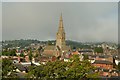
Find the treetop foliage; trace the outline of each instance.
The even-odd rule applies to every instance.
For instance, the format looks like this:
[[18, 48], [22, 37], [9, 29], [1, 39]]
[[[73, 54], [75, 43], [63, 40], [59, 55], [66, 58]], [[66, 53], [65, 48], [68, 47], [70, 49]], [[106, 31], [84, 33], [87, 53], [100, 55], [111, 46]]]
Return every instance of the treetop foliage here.
[[98, 77], [98, 73], [94, 73], [94, 69], [95, 69], [90, 63], [90, 62], [86, 60], [84, 61], [80, 61], [79, 57], [76, 55], [74, 55], [71, 59], [71, 60], [70, 62], [66, 62], [58, 60], [57, 60], [53, 62], [47, 62], [47, 64], [43, 65], [41, 64], [40, 66], [36, 66], [36, 67], [31, 66], [29, 70], [30, 70], [27, 76], [28, 77], [37, 78], [44, 79], [53, 78], [68, 79], [73, 78], [82, 79], [94, 77], [94, 78]]

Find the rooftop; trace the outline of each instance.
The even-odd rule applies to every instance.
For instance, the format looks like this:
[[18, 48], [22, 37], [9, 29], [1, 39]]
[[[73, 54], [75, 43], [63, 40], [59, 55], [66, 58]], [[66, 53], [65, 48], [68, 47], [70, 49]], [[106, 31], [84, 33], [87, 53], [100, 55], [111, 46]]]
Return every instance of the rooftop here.
[[113, 63], [109, 61], [103, 60], [94, 60], [96, 61], [92, 64], [108, 64], [112, 65]]

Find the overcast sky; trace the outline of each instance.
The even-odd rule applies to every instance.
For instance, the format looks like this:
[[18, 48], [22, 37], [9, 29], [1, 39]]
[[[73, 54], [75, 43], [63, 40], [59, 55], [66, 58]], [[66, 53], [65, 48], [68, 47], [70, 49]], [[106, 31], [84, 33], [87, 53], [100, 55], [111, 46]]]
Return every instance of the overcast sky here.
[[118, 40], [118, 3], [116, 2], [60, 2], [30, 2], [15, 2], [6, 2], [2, 3], [2, 39], [5, 40], [24, 39], [29, 39], [48, 40], [55, 40], [56, 38], [56, 33], [58, 29], [59, 23], [59, 18], [62, 11], [63, 19], [63, 21], [66, 34], [66, 39], [71, 40], [75, 40], [81, 42], [93, 42], [95, 41], [100, 42], [104, 41], [117, 42]]

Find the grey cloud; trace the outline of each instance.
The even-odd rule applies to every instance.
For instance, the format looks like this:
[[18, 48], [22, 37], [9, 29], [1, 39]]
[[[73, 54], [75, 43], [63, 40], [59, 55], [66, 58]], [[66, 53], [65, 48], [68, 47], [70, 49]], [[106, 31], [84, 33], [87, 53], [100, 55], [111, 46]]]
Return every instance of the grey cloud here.
[[58, 29], [59, 21], [59, 17], [62, 11], [63, 16], [64, 26], [66, 33], [67, 40], [68, 39], [79, 41], [110, 41], [117, 42], [118, 38], [118, 32], [117, 34], [118, 29], [117, 20], [118, 15], [117, 8], [117, 3], [99, 3], [101, 2], [94, 3], [90, 2], [82, 3], [84, 2], [77, 3], [73, 2], [65, 3], [66, 2], [60, 3], [48, 3], [50, 2], [45, 3], [41, 2], [37, 3], [22, 3], [18, 2], [20, 3], [3, 3], [2, 7], [3, 11], [3, 40], [18, 39], [25, 39], [29, 38], [42, 40], [55, 39], [56, 37], [56, 33]]

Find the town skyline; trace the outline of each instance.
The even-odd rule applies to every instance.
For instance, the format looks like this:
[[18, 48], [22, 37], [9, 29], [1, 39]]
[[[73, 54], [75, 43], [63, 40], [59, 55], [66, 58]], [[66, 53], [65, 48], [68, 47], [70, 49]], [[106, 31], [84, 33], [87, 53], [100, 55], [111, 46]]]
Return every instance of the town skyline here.
[[65, 29], [66, 35], [66, 40], [72, 40], [80, 42], [118, 42], [118, 24], [117, 19], [118, 15], [117, 10], [117, 3], [3, 3], [2, 5], [3, 13], [3, 24], [2, 40], [6, 40], [25, 39], [36, 39], [41, 41], [48, 40], [55, 40], [56, 38], [56, 34], [55, 34], [57, 31], [59, 23], [59, 17], [62, 11], [63, 17], [63, 24]]

